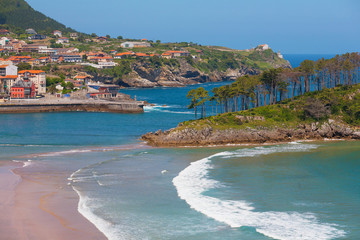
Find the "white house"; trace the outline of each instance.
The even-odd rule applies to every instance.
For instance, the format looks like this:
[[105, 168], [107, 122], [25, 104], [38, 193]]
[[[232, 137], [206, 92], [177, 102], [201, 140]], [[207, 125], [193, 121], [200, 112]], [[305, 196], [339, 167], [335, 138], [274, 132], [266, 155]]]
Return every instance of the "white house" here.
[[138, 48], [143, 47], [151, 47], [151, 44], [147, 42], [125, 42], [121, 44], [121, 47], [124, 48], [133, 48], [140, 47]]
[[263, 45], [259, 45], [257, 48], [262, 50], [266, 50], [270, 49], [269, 45], [267, 44], [261, 44]]
[[55, 42], [59, 44], [69, 43], [69, 38], [65, 37], [62, 37], [60, 38]]
[[5, 65], [0, 65], [0, 76], [15, 75], [19, 74], [18, 73], [18, 67], [12, 64], [3, 64]]
[[4, 46], [9, 44], [10, 39], [9, 39], [5, 37], [1, 37], [0, 40], [0, 46]]
[[75, 32], [71, 33], [70, 34], [70, 38], [74, 39], [78, 38], [78, 34]]
[[55, 30], [53, 33], [54, 36], [62, 37], [62, 32], [58, 30]]

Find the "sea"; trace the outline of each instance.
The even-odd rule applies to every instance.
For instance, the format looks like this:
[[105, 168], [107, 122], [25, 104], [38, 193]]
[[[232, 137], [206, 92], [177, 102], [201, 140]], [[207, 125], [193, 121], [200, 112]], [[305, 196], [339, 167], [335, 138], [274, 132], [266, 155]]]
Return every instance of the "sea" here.
[[[201, 84], [179, 88], [127, 89], [121, 91], [140, 100], [145, 100], [154, 105], [145, 107], [145, 112], [138, 114], [91, 113], [80, 112], [62, 113], [0, 114], [0, 161], [22, 161], [25, 169], [46, 169], [67, 173], [66, 181], [79, 196], [78, 211], [96, 226], [110, 240], [145, 240], [149, 239], [210, 240], [237, 239], [251, 240], [274, 239], [291, 240], [360, 239], [360, 142], [334, 141], [312, 142], [294, 142], [276, 145], [252, 146], [248, 145], [228, 146], [165, 148], [151, 148], [138, 139], [142, 134], [160, 129], [166, 130], [177, 126], [179, 122], [194, 118], [194, 112], [187, 107], [186, 93], [191, 89], [201, 86], [209, 90], [229, 83], [222, 82]], [[294, 65], [305, 55], [299, 55], [296, 61], [288, 58]]]

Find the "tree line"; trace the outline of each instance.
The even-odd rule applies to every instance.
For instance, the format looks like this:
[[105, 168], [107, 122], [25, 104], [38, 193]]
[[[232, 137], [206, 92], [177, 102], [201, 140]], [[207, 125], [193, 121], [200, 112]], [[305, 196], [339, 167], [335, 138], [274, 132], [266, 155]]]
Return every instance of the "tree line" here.
[[331, 59], [320, 59], [316, 61], [308, 60], [304, 60], [299, 67], [292, 69], [288, 69], [280, 68], [267, 70], [258, 75], [251, 76], [247, 75], [239, 78], [231, 84], [212, 89], [210, 93], [202, 87], [190, 90], [186, 96], [190, 100], [189, 109], [195, 109], [195, 119], [197, 119], [198, 110], [200, 108], [201, 118], [206, 118], [206, 105], [210, 106], [212, 115], [220, 113], [233, 112], [250, 109], [256, 107], [271, 105], [286, 99], [292, 99], [296, 96], [300, 96], [308, 92], [324, 90], [326, 88], [333, 88], [340, 85], [346, 85], [348, 86], [360, 83], [359, 73], [360, 63], [360, 53], [347, 53], [342, 55], [338, 55]]

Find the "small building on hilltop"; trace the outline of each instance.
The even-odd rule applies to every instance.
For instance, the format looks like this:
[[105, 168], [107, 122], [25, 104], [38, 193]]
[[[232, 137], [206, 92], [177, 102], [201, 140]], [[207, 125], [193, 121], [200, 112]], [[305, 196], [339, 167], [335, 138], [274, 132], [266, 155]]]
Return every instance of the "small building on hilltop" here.
[[14, 99], [27, 99], [34, 98], [36, 94], [35, 93], [35, 85], [32, 81], [24, 79], [25, 80], [20, 80], [14, 83], [14, 84], [11, 88], [11, 98]]
[[270, 49], [269, 45], [267, 44], [261, 44], [263, 45], [259, 45], [254, 49], [262, 50], [266, 50]]

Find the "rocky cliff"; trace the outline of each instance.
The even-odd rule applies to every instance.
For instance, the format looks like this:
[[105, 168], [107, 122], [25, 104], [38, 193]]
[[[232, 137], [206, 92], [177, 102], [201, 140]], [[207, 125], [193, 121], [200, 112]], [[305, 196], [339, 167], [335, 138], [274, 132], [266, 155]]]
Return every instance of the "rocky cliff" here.
[[164, 132], [160, 130], [154, 133], [148, 133], [143, 135], [141, 139], [155, 146], [200, 146], [234, 144], [252, 144], [286, 142], [300, 140], [344, 139], [360, 140], [360, 85], [354, 85], [352, 86], [343, 86], [306, 94], [277, 104], [260, 107], [238, 112], [226, 113], [208, 117], [203, 119], [187, 121], [179, 124], [178, 127]]
[[[196, 68], [190, 65], [185, 59], [178, 59], [179, 65], [177, 66], [162, 66], [158, 68], [155, 68], [146, 62], [136, 62], [131, 65], [132, 71], [117, 82], [120, 86], [129, 87], [153, 87], [162, 86], [175, 87], [198, 83], [223, 81], [234, 80], [237, 78], [248, 74], [251, 75], [259, 74], [261, 70], [241, 64], [239, 68], [233, 69], [230, 68], [225, 71], [214, 71], [207, 73]], [[290, 64], [285, 64], [281, 67], [291, 67]]]

